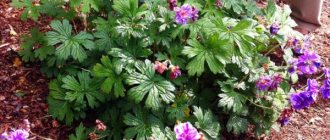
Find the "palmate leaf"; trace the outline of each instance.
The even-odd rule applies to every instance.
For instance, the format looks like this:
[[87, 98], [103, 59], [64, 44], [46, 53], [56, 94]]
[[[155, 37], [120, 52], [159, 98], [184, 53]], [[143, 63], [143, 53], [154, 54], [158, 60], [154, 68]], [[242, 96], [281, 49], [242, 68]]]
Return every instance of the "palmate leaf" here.
[[107, 56], [103, 56], [101, 59], [101, 64], [97, 63], [94, 67], [93, 70], [93, 74], [97, 77], [101, 78], [105, 78], [101, 86], [101, 90], [104, 92], [109, 93], [112, 91], [113, 91], [116, 97], [122, 96], [123, 98], [125, 89], [123, 83], [123, 78], [121, 75], [121, 71], [116, 71], [116, 65], [113, 64]]
[[168, 118], [173, 120], [184, 121], [185, 118], [189, 117], [189, 111], [190, 113], [189, 104], [189, 97], [185, 95], [180, 95], [182, 96], [176, 96], [175, 101], [173, 104], [166, 109], [166, 112], [168, 112]]
[[[44, 60], [49, 56], [53, 55], [55, 52], [55, 47], [53, 46], [49, 46], [46, 41], [44, 34], [40, 32], [39, 31], [37, 28], [33, 28], [31, 31], [31, 36], [25, 35], [24, 34], [21, 38], [22, 43], [21, 48], [22, 48], [19, 53], [22, 58], [24, 62], [32, 61], [36, 58], [43, 61]], [[38, 49], [34, 49], [34, 47], [39, 47]]]
[[155, 74], [154, 66], [149, 60], [145, 60], [145, 63], [141, 62], [135, 65], [136, 68], [139, 72], [134, 71], [130, 73], [128, 74], [130, 74], [126, 80], [127, 84], [132, 85], [136, 85], [128, 91], [128, 96], [133, 100], [138, 103], [140, 102], [147, 96], [145, 101], [146, 107], [151, 108], [154, 110], [158, 110], [162, 105], [162, 101], [166, 102], [168, 104], [174, 101], [175, 95], [172, 93], [175, 91], [175, 87], [172, 84], [172, 83], [166, 80], [160, 76]]
[[152, 138], [156, 140], [176, 140], [176, 137], [174, 132], [172, 131], [171, 130], [171, 129], [167, 127], [166, 126], [165, 131], [163, 131], [159, 128], [157, 127], [153, 127], [152, 130]]
[[235, 115], [231, 115], [231, 116], [227, 123], [226, 128], [227, 126], [227, 131], [230, 132], [232, 131], [234, 134], [238, 134], [246, 132], [248, 128], [248, 123], [247, 119], [239, 117], [240, 116]]
[[121, 71], [124, 67], [127, 71], [131, 72], [134, 68], [135, 65], [140, 61], [139, 58], [144, 58], [148, 57], [151, 53], [151, 52], [149, 49], [143, 48], [139, 46], [130, 46], [129, 44], [129, 46], [122, 49], [118, 48], [112, 48], [109, 52], [109, 54], [117, 59], [118, 60], [114, 62], [116, 66], [117, 71]]
[[46, 33], [47, 39], [49, 45], [60, 45], [56, 50], [56, 54], [60, 59], [64, 59], [65, 60], [69, 58], [69, 56], [71, 56], [76, 60], [80, 61], [81, 62], [87, 58], [87, 55], [85, 50], [83, 49], [85, 48], [91, 51], [94, 47], [94, 42], [92, 41], [93, 37], [92, 35], [85, 32], [81, 32], [73, 37], [72, 32], [72, 27], [69, 22], [68, 20], [63, 20], [63, 22], [56, 20], [51, 22], [51, 27], [52, 27], [54, 31], [51, 31]]
[[236, 20], [228, 18], [211, 18], [210, 20], [212, 25], [208, 25], [211, 27], [205, 30], [210, 34], [217, 34], [219, 38], [220, 39], [224, 39], [228, 41], [231, 45], [232, 46], [237, 46], [238, 50], [236, 49], [231, 50], [233, 51], [240, 52], [240, 55], [244, 56], [248, 54], [254, 50], [253, 47], [255, 47], [255, 45], [252, 40], [257, 35], [256, 30], [252, 28], [253, 22], [252, 20], [246, 19], [240, 20], [238, 23]]
[[148, 6], [144, 5], [139, 6], [139, 0], [114, 0], [113, 3], [114, 3], [113, 8], [116, 11], [123, 16], [126, 17], [132, 18], [135, 17], [137, 18], [143, 14], [147, 8], [147, 7]]
[[[44, 53], [42, 53], [42, 50], [46, 48], [43, 47], [48, 47], [46, 43], [45, 42], [45, 38], [43, 33], [39, 32], [40, 31], [36, 28], [33, 28], [30, 33], [31, 35], [32, 36], [27, 35], [23, 35], [21, 38], [21, 49], [19, 53], [20, 56], [22, 56], [22, 60], [26, 62], [32, 61], [39, 57], [40, 58], [54, 53], [54, 51], [50, 50]], [[38, 45], [45, 46], [37, 49], [37, 52], [39, 53], [34, 53], [34, 46], [35, 46]], [[38, 49], [42, 49], [40, 50]]]
[[98, 81], [91, 79], [89, 73], [85, 72], [81, 72], [77, 74], [77, 76], [78, 80], [72, 76], [67, 76], [62, 79], [63, 83], [62, 88], [69, 90], [66, 92], [65, 99], [71, 102], [75, 102], [81, 104], [86, 104], [87, 101], [89, 107], [94, 108], [100, 105], [100, 103], [104, 102], [106, 98], [105, 98], [104, 94], [101, 94], [98, 90], [99, 85], [97, 85]]
[[145, 110], [144, 110], [139, 106], [138, 106], [133, 109], [134, 115], [130, 113], [127, 113], [124, 117], [124, 123], [130, 127], [125, 130], [125, 138], [128, 139], [134, 139], [134, 138], [138, 140], [148, 140], [152, 134], [152, 129], [155, 128], [163, 128], [163, 125], [161, 120], [160, 120], [149, 112]]
[[49, 84], [50, 93], [47, 99], [47, 100], [49, 107], [49, 112], [52, 116], [53, 117], [61, 121], [65, 121], [66, 124], [69, 125], [73, 122], [74, 118], [83, 118], [85, 117], [85, 113], [82, 111], [86, 108], [84, 107], [86, 106], [80, 105], [77, 106], [69, 102], [65, 99], [65, 92], [66, 92], [61, 86], [62, 83], [58, 80], [52, 80]]
[[39, 9], [40, 13], [42, 13], [59, 19], [60, 18], [72, 19], [75, 15], [75, 11], [71, 9], [70, 10], [66, 10], [63, 8], [66, 3], [64, 0], [40, 0], [40, 4]]
[[225, 64], [229, 63], [233, 52], [231, 51], [232, 49], [226, 42], [228, 41], [224, 40], [218, 40], [218, 36], [212, 36], [207, 40], [203, 42], [203, 44], [194, 39], [188, 41], [189, 46], [184, 47], [182, 53], [188, 56], [188, 58], [192, 58], [192, 60], [188, 63], [187, 67], [189, 76], [190, 75], [195, 75], [200, 76], [205, 70], [205, 61], [212, 73], [216, 74], [217, 73], [221, 73], [223, 69]]
[[40, 60], [44, 60], [48, 57], [47, 56], [51, 55], [55, 53], [55, 47], [53, 46], [44, 46], [36, 50], [35, 51], [35, 57], [39, 58]]
[[114, 45], [114, 40], [110, 38], [110, 34], [108, 32], [104, 31], [99, 31], [94, 34], [95, 38], [97, 38], [97, 41], [96, 39], [95, 44], [99, 50], [109, 51]]
[[117, 20], [118, 24], [118, 26], [116, 26], [116, 32], [122, 36], [123, 37], [131, 38], [132, 37], [137, 38], [141, 38], [145, 36], [145, 29], [149, 28], [148, 27], [144, 21], [144, 17], [141, 17], [145, 15], [147, 8], [148, 7], [144, 4], [139, 6], [139, 0], [114, 0], [113, 3], [114, 3], [113, 8], [118, 14], [120, 17], [124, 17], [119, 20]]
[[27, 20], [27, 18], [30, 18], [34, 20], [35, 21], [37, 21], [40, 15], [39, 11], [39, 7], [34, 5], [33, 2], [35, 0], [12, 0], [12, 3], [11, 1], [10, 6], [17, 8], [24, 8], [24, 10], [22, 14], [21, 15], [21, 19], [23, 20]]
[[201, 129], [204, 134], [204, 136], [208, 139], [216, 140], [219, 139], [220, 128], [220, 124], [219, 123], [215, 118], [213, 115], [211, 110], [204, 111], [199, 107], [194, 106], [194, 115], [197, 119], [197, 121], [195, 124], [195, 126], [199, 129]]
[[223, 4], [224, 7], [228, 9], [231, 9], [231, 7], [234, 11], [235, 12], [238, 14], [243, 13], [244, 11], [243, 6], [242, 8], [242, 4], [245, 2], [242, 0], [222, 0]]
[[244, 104], [246, 101], [245, 97], [239, 93], [234, 91], [234, 89], [230, 86], [234, 84], [226, 83], [220, 83], [221, 87], [221, 89], [224, 93], [219, 94], [220, 99], [218, 105], [219, 107], [223, 107], [228, 110], [233, 110], [231, 111], [236, 112], [238, 113], [243, 111]]

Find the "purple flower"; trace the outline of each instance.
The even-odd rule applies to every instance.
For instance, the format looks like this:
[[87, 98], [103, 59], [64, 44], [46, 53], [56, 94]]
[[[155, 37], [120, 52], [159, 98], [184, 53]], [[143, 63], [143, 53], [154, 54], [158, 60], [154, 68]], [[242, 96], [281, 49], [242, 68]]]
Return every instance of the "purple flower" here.
[[272, 78], [272, 82], [270, 87], [269, 90], [272, 90], [277, 89], [277, 88], [282, 81], [283, 80], [282, 75], [278, 74], [274, 74]]
[[301, 73], [298, 71], [297, 70], [298, 59], [295, 58], [289, 61], [290, 68], [289, 66], [288, 71], [290, 74], [291, 74], [297, 71], [298, 73]]
[[175, 79], [180, 76], [181, 76], [181, 71], [179, 67], [180, 66], [172, 66], [171, 69], [170, 78], [171, 80]]
[[9, 135], [5, 132], [0, 135], [0, 140], [5, 140], [8, 136]]
[[274, 23], [270, 26], [270, 32], [272, 35], [276, 35], [278, 32], [280, 28], [278, 24]]
[[186, 24], [190, 21], [196, 21], [198, 17], [198, 11], [199, 13], [198, 9], [187, 4], [182, 5], [179, 9], [179, 7], [174, 8], [174, 10], [176, 13], [176, 17], [175, 19], [176, 23], [181, 24]]
[[21, 129], [18, 129], [14, 130], [10, 132], [9, 133], [8, 138], [7, 136], [7, 140], [27, 140], [29, 136], [29, 135], [28, 131]]
[[320, 90], [322, 94], [323, 98], [328, 99], [330, 98], [330, 79], [326, 79], [324, 82], [324, 84], [321, 88]]
[[305, 51], [303, 55], [299, 56], [297, 66], [300, 72], [301, 70], [302, 74], [314, 74], [321, 65], [320, 56], [313, 51]]
[[293, 49], [295, 53], [299, 54], [303, 54], [304, 52], [309, 50], [310, 48], [311, 43], [309, 38], [307, 37], [305, 38], [304, 39], [299, 41], [300, 40], [295, 39], [293, 43]]
[[280, 118], [278, 121], [282, 126], [286, 126], [289, 122], [289, 117], [282, 117], [284, 118]]
[[170, 10], [173, 11], [176, 6], [177, 8], [177, 0], [167, 0], [167, 2], [169, 5]]
[[302, 109], [306, 107], [309, 107], [311, 103], [313, 103], [310, 97], [308, 92], [299, 92], [301, 93], [297, 93], [291, 94], [290, 99], [291, 104], [294, 109], [298, 110]]
[[201, 136], [198, 132], [196, 128], [189, 122], [185, 122], [187, 123], [182, 123], [175, 126], [174, 129], [174, 130], [176, 134], [176, 139], [179, 140], [198, 140], [202, 137]]
[[324, 69], [324, 74], [326, 78], [330, 78], [330, 69], [328, 68], [324, 68], [323, 71]]
[[197, 8], [193, 7], [192, 8], [191, 15], [191, 19], [192, 21], [196, 21], [198, 18], [198, 14], [199, 10]]
[[262, 91], [267, 91], [272, 84], [272, 79], [268, 76], [263, 76], [259, 77], [258, 81], [256, 83], [257, 88]]
[[306, 91], [311, 92], [318, 92], [319, 85], [317, 81], [314, 79], [308, 79], [307, 82], [307, 86]]

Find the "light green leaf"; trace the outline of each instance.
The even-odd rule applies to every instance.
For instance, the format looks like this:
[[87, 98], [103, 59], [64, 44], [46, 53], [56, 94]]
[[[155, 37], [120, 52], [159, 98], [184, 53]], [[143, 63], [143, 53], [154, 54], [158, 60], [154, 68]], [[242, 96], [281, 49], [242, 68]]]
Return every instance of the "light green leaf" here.
[[195, 124], [196, 127], [202, 130], [202, 131], [207, 139], [210, 139], [215, 140], [219, 139], [220, 128], [220, 124], [219, 123], [215, 118], [213, 115], [211, 110], [204, 111], [199, 107], [194, 106], [194, 115], [197, 119], [197, 121]]
[[84, 48], [91, 50], [94, 48], [94, 42], [92, 41], [93, 37], [92, 35], [85, 32], [81, 32], [75, 36], [72, 36], [72, 27], [69, 22], [68, 20], [63, 20], [63, 22], [56, 20], [51, 23], [51, 27], [55, 30], [46, 33], [47, 37], [48, 44], [53, 46], [54, 45], [59, 45], [61, 46], [57, 47], [56, 52], [55, 54], [61, 59], [66, 60], [71, 56], [76, 60], [80, 62], [84, 61], [87, 57], [87, 56], [86, 52]]
[[173, 86], [171, 82], [167, 81], [163, 78], [162, 77], [155, 74], [154, 66], [149, 60], [145, 60], [144, 64], [142, 62], [135, 65], [135, 66], [139, 72], [134, 71], [130, 73], [129, 72], [130, 76], [126, 79], [126, 83], [130, 85], [137, 85], [130, 89], [128, 92], [129, 97], [133, 100], [138, 103], [142, 101], [147, 94], [146, 103], [146, 107], [151, 108], [155, 110], [158, 110], [162, 105], [162, 101], [163, 101], [168, 104], [169, 103], [174, 101], [174, 97], [175, 97], [173, 93], [175, 91], [175, 87]]

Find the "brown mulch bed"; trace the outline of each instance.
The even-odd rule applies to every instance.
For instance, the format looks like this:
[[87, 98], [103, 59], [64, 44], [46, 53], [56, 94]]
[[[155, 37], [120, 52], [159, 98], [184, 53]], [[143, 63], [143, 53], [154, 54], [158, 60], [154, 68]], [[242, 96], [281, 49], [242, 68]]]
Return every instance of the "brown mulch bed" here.
[[[48, 114], [48, 107], [46, 101], [48, 93], [48, 81], [41, 73], [39, 64], [33, 64], [23, 63], [17, 53], [19, 49], [19, 37], [23, 34], [29, 33], [29, 32], [33, 27], [37, 27], [41, 30], [48, 30], [50, 19], [44, 17], [37, 22], [29, 20], [25, 21], [20, 21], [20, 15], [23, 11], [9, 7], [10, 0], [0, 0], [0, 132], [10, 129], [17, 128], [22, 123], [23, 119], [28, 119], [31, 123], [31, 131], [38, 135], [54, 139], [60, 139], [67, 134], [68, 129], [61, 125]], [[40, 137], [34, 136], [32, 134], [32, 138], [40, 139]]]
[[[22, 11], [11, 8], [9, 5], [10, 0], [0, 0], [0, 132], [8, 129], [17, 127], [25, 119], [29, 119], [32, 125], [32, 132], [42, 136], [54, 139], [60, 139], [68, 133], [69, 129], [61, 125], [50, 117], [48, 113], [48, 107], [46, 103], [46, 99], [48, 92], [47, 82], [49, 81], [40, 73], [38, 64], [23, 64], [16, 52], [19, 50], [19, 37], [23, 34], [27, 33], [34, 27], [38, 27], [42, 30], [48, 30], [49, 19], [43, 17], [40, 21], [36, 22], [30, 20], [26, 21], [21, 21], [19, 17]], [[283, 139], [287, 140], [292, 139], [316, 139], [321, 140], [326, 139], [330, 139], [330, 101], [320, 100], [309, 109], [294, 112], [289, 124], [281, 128], [280, 132], [273, 131], [270, 136], [265, 137], [265, 139]], [[314, 38], [313, 43], [322, 57], [326, 66], [330, 66], [329, 58], [330, 50], [330, 5], [330, 1], [324, 1], [324, 7], [321, 19], [324, 25], [319, 29], [313, 33]]]

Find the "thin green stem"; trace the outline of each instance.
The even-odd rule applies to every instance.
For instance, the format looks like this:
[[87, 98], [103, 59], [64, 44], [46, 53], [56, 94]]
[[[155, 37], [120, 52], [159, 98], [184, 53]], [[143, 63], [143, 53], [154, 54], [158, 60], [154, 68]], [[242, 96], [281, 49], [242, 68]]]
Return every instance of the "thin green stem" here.
[[248, 97], [244, 96], [243, 97], [254, 105], [261, 108], [270, 110], [274, 110], [273, 109], [272, 107], [268, 107], [260, 105], [247, 98]]
[[280, 46], [275, 46], [277, 47], [274, 47], [268, 51], [265, 55], [267, 56], [268, 55], [277, 48]]

